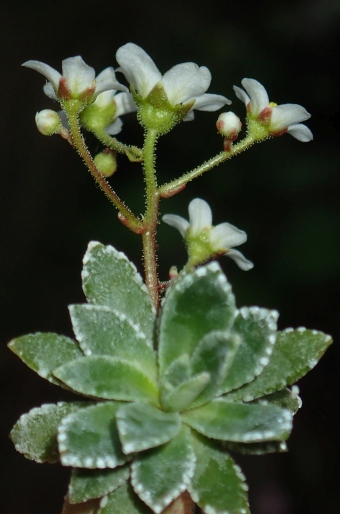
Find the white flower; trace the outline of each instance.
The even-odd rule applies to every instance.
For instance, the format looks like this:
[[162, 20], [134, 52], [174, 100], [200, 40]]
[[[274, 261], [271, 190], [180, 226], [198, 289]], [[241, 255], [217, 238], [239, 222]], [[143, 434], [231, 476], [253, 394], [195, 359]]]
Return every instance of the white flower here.
[[249, 270], [253, 268], [253, 263], [245, 258], [242, 253], [232, 248], [242, 244], [247, 240], [247, 236], [245, 232], [226, 222], [215, 226], [212, 225], [212, 212], [208, 203], [200, 198], [196, 198], [189, 203], [189, 221], [177, 215], [169, 214], [163, 216], [163, 221], [169, 225], [175, 227], [185, 239], [188, 247], [189, 259], [189, 264], [194, 266], [203, 261], [218, 255], [224, 254], [232, 258], [242, 270]]
[[[113, 106], [115, 111], [114, 116], [114, 121], [110, 122], [108, 126], [105, 127], [105, 132], [111, 135], [117, 135], [121, 130], [122, 126], [122, 122], [120, 118], [121, 115], [136, 111], [137, 108], [130, 93], [125, 91], [117, 94], [116, 88], [102, 92], [98, 95], [94, 103], [90, 106], [85, 108], [82, 114], [86, 116], [86, 110], [91, 109], [93, 113], [98, 112], [104, 113], [106, 112], [110, 112], [110, 107]], [[96, 84], [99, 89], [103, 83], [118, 83], [115, 74], [113, 67], [108, 67], [101, 72], [96, 78]]]
[[126, 87], [120, 84], [115, 79], [110, 78], [96, 82], [94, 69], [86, 64], [80, 56], [75, 56], [62, 61], [62, 75], [50, 66], [39, 61], [31, 60], [24, 63], [23, 66], [36, 70], [44, 76], [49, 81], [44, 87], [44, 91], [46, 95], [55, 100], [70, 99], [78, 99], [85, 100], [89, 102], [93, 101], [99, 94], [112, 89], [116, 90], [127, 91]]
[[310, 118], [310, 114], [301, 105], [295, 104], [287, 104], [277, 105], [269, 101], [267, 92], [263, 85], [253, 79], [246, 78], [241, 81], [245, 91], [237, 86], [233, 86], [237, 97], [245, 103], [249, 115], [267, 127], [270, 135], [280, 135], [287, 132], [300, 141], [307, 142], [313, 140], [313, 135], [309, 128], [300, 122], [304, 121]]
[[216, 126], [220, 134], [224, 136], [233, 141], [237, 139], [239, 133], [242, 127], [242, 124], [238, 116], [236, 116], [233, 112], [229, 111], [230, 112], [221, 113], [218, 118]]
[[[151, 58], [143, 49], [132, 43], [128, 43], [118, 49], [116, 58], [120, 66], [119, 71], [123, 72], [126, 78], [140, 96], [145, 99], [157, 84], [161, 84], [164, 89], [171, 106], [181, 105], [185, 103], [194, 102], [192, 109], [207, 111], [215, 111], [225, 105], [232, 103], [228, 99], [222, 96], [214, 94], [205, 94], [210, 85], [211, 79], [210, 71], [205, 66], [199, 67], [197, 64], [189, 62], [180, 64], [173, 67], [162, 76], [160, 72]], [[185, 119], [193, 119], [193, 113], [189, 112]]]

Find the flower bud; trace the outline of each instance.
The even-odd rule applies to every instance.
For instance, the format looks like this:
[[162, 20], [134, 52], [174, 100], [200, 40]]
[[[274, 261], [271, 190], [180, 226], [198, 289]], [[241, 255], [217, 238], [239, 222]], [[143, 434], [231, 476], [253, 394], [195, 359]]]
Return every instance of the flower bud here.
[[99, 171], [106, 177], [112, 176], [115, 172], [117, 168], [116, 153], [106, 148], [104, 151], [98, 154], [94, 158], [94, 162]]
[[46, 136], [50, 136], [57, 133], [60, 133], [62, 126], [60, 118], [57, 112], [49, 109], [46, 109], [36, 113], [35, 119], [36, 125], [40, 133]]
[[240, 131], [242, 127], [242, 124], [239, 118], [232, 112], [230, 111], [225, 113], [221, 113], [217, 121], [216, 126], [220, 134], [226, 137], [231, 141], [236, 140]]

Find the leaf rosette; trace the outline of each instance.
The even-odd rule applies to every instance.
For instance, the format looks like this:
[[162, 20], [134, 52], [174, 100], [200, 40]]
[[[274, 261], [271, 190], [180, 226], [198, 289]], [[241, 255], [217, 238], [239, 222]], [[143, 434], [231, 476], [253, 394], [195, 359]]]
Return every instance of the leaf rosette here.
[[292, 385], [314, 367], [332, 341], [329, 335], [301, 328], [277, 332], [278, 312], [256, 307], [237, 308], [231, 287], [218, 264], [213, 262], [188, 273], [182, 273], [169, 287], [157, 317], [146, 288], [136, 269], [123, 254], [111, 247], [91, 242], [84, 257], [82, 277], [87, 304], [69, 306], [75, 340], [52, 333], [38, 333], [20, 337], [9, 343], [9, 348], [44, 379], [84, 396], [84, 401], [44, 405], [22, 415], [10, 433], [17, 450], [37, 462], [60, 462], [72, 470], [65, 512], [85, 512], [91, 514], [110, 514], [161, 513], [185, 490], [205, 514], [248, 514], [249, 510], [245, 478], [227, 450], [257, 454], [286, 450], [286, 441], [292, 429], [292, 418], [301, 405], [297, 387]]

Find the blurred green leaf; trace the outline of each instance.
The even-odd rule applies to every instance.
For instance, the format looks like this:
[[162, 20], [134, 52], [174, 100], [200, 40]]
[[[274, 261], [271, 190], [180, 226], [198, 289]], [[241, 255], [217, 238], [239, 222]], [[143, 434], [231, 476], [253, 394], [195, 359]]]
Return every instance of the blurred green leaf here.
[[127, 361], [104, 355], [94, 355], [74, 360], [58, 368], [54, 372], [55, 376], [70, 387], [71, 389], [87, 396], [103, 399], [121, 400], [125, 401], [144, 400], [149, 400], [156, 403], [158, 398], [156, 385], [150, 381], [143, 371]]
[[182, 414], [183, 421], [187, 423], [196, 430], [207, 437], [220, 440], [236, 442], [258, 442], [274, 440], [284, 440], [288, 438], [292, 427], [292, 416], [290, 412], [273, 405], [264, 405], [236, 403], [230, 403], [220, 398], [194, 410], [188, 411]]
[[235, 300], [230, 285], [218, 264], [214, 262], [197, 269], [190, 273], [183, 273], [168, 290], [165, 298], [161, 315], [159, 342], [159, 359], [161, 375], [163, 374], [173, 361], [185, 353], [191, 356], [201, 339], [212, 331], [228, 330], [233, 323], [235, 310]]
[[140, 451], [158, 446], [167, 442], [177, 435], [181, 428], [181, 423], [180, 416], [176, 413], [166, 413], [149, 404], [141, 403], [130, 403], [119, 408], [116, 415], [117, 421], [117, 425], [124, 453], [127, 454]]
[[118, 311], [105, 306], [83, 304], [85, 305], [73, 305], [69, 308], [74, 331], [80, 346], [86, 355], [108, 355], [127, 360], [133, 364], [140, 365], [152, 380], [156, 381], [157, 372], [156, 365], [156, 356], [153, 349], [152, 341], [146, 339], [144, 333], [140, 330], [139, 326], [131, 322], [125, 315]]
[[160, 514], [167, 506], [185, 490], [190, 482], [194, 471], [195, 459], [191, 442], [191, 437], [188, 428], [183, 426], [181, 432], [173, 439], [169, 442], [161, 446], [141, 453], [137, 455], [131, 467], [132, 471], [131, 480], [134, 490], [140, 497], [156, 514]]
[[122, 404], [118, 402], [105, 402], [91, 406], [71, 414], [63, 419], [58, 431], [58, 438], [61, 461], [63, 465], [72, 467], [93, 469], [114, 468], [123, 464], [129, 460], [127, 456], [123, 454], [117, 429], [115, 416], [117, 410]]
[[36, 372], [42, 377], [55, 384], [63, 386], [53, 375], [53, 371], [60, 366], [83, 355], [83, 354], [77, 342], [67, 337], [52, 333], [39, 333], [30, 334], [14, 339], [7, 345], [26, 365]]
[[226, 452], [216, 447], [213, 443], [193, 432], [193, 446], [197, 460], [196, 461], [195, 472], [188, 489], [194, 501], [206, 512], [210, 514], [220, 514], [228, 512], [228, 514], [250, 514], [247, 497], [247, 492], [248, 488], [245, 482], [245, 478], [240, 469]]
[[129, 466], [124, 465], [111, 469], [81, 469], [79, 468], [73, 469], [69, 486], [68, 494], [69, 502], [72, 503], [81, 503], [91, 499], [99, 498], [111, 492], [121, 486], [129, 477]]
[[153, 336], [155, 315], [155, 311], [145, 285], [141, 277], [138, 273], [135, 267], [122, 252], [119, 252], [111, 246], [105, 246], [97, 242], [90, 242], [83, 260], [83, 269], [82, 273], [83, 289], [89, 303], [107, 306], [124, 314], [135, 323], [139, 325], [144, 333], [148, 341], [153, 341]]
[[307, 330], [303, 327], [295, 330], [291, 329], [287, 329], [282, 332], [278, 332], [277, 339], [269, 364], [264, 368], [263, 372], [250, 383], [245, 385], [237, 390], [233, 391], [227, 395], [228, 401], [249, 401], [281, 390], [297, 381], [316, 365], [332, 341], [330, 336], [315, 330]]
[[138, 496], [134, 492], [129, 482], [127, 482], [104, 498], [101, 503], [101, 508], [99, 509], [97, 514], [152, 514], [152, 512]]
[[277, 327], [276, 323], [278, 315], [277, 311], [272, 311], [257, 307], [243, 307], [238, 314], [233, 327], [233, 331], [240, 335], [241, 341], [234, 360], [228, 373], [221, 389], [222, 393], [235, 389], [253, 380], [255, 376], [260, 374], [269, 361], [276, 338], [276, 333]]
[[59, 424], [64, 417], [88, 404], [84, 402], [72, 403], [67, 403], [61, 402], [57, 404], [45, 404], [38, 408], [34, 408], [27, 413], [22, 415], [14, 426], [10, 434], [10, 437], [14, 444], [17, 451], [23, 454], [27, 458], [35, 461], [39, 463], [46, 462], [53, 463], [60, 460], [57, 439], [57, 432]]

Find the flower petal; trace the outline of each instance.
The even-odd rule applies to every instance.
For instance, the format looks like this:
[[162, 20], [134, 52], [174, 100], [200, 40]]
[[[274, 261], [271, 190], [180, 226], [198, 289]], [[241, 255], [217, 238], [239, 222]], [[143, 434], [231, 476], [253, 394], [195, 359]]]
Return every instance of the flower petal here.
[[200, 232], [206, 228], [211, 228], [212, 224], [212, 212], [210, 207], [208, 203], [202, 199], [196, 198], [190, 202], [188, 210], [189, 210], [189, 217], [191, 229], [191, 235], [194, 236], [198, 235]]
[[243, 231], [237, 228], [229, 223], [225, 222], [218, 225], [213, 228], [210, 235], [210, 239], [212, 246], [221, 249], [229, 249], [242, 244], [247, 241], [247, 234]]
[[55, 70], [55, 69], [48, 65], [39, 61], [31, 60], [29, 60], [22, 64], [22, 66], [33, 69], [38, 72], [45, 76], [47, 80], [51, 83], [54, 89], [56, 90], [58, 89], [59, 81], [61, 77], [61, 74]]
[[181, 233], [182, 237], [185, 237], [186, 230], [189, 228], [189, 222], [182, 217], [172, 214], [167, 214], [162, 217], [163, 222], [164, 222], [173, 227], [177, 229]]
[[193, 109], [197, 110], [206, 111], [215, 111], [221, 108], [226, 104], [230, 105], [232, 102], [224, 96], [215, 94], [204, 94], [198, 97], [197, 96]]
[[248, 103], [249, 105], [250, 99], [246, 92], [242, 89], [237, 86], [233, 86], [234, 91], [238, 99], [240, 99], [247, 107]]
[[313, 140], [313, 135], [311, 131], [306, 125], [302, 124], [293, 124], [288, 127], [287, 132], [291, 135], [297, 139], [302, 142], [308, 142], [312, 140]]
[[188, 101], [205, 93], [209, 87], [211, 80], [211, 72], [204, 66], [200, 67], [196, 64], [191, 62], [176, 65], [166, 72], [162, 80], [163, 85], [171, 105], [177, 105]]
[[50, 98], [54, 100], [58, 101], [56, 94], [51, 82], [47, 82], [43, 87], [43, 90], [46, 95]]
[[227, 256], [234, 260], [240, 269], [247, 271], [253, 268], [255, 266], [254, 265], [251, 261], [247, 260], [241, 252], [237, 250], [231, 249], [230, 251], [225, 254]]
[[241, 82], [243, 86], [248, 94], [250, 98], [251, 104], [251, 112], [253, 116], [257, 116], [263, 109], [269, 105], [269, 98], [266, 90], [263, 85], [254, 79], [245, 78]]
[[298, 123], [306, 120], [310, 118], [311, 116], [306, 110], [305, 108], [298, 104], [283, 104], [277, 106], [273, 108], [270, 126], [271, 129], [278, 130], [288, 127], [289, 125]]
[[137, 109], [136, 104], [134, 103], [132, 95], [129, 93], [121, 92], [123, 93], [119, 93], [114, 97], [116, 104], [116, 116], [118, 117], [124, 114], [130, 113], [131, 112], [135, 112]]
[[84, 91], [93, 85], [95, 78], [95, 73], [94, 69], [86, 64], [83, 60], [81, 56], [77, 56], [69, 58], [62, 61], [62, 68], [63, 76], [67, 79], [69, 87], [72, 92], [72, 94], [77, 95]]
[[119, 48], [116, 54], [116, 58], [120, 66], [119, 71], [123, 72], [126, 78], [143, 98], [147, 96], [153, 88], [157, 82], [161, 80], [162, 76], [152, 59], [141, 47], [132, 43], [128, 43]]
[[120, 118], [117, 118], [114, 122], [107, 127], [106, 126], [105, 132], [110, 135], [115, 135], [119, 133], [121, 131], [123, 123]]

